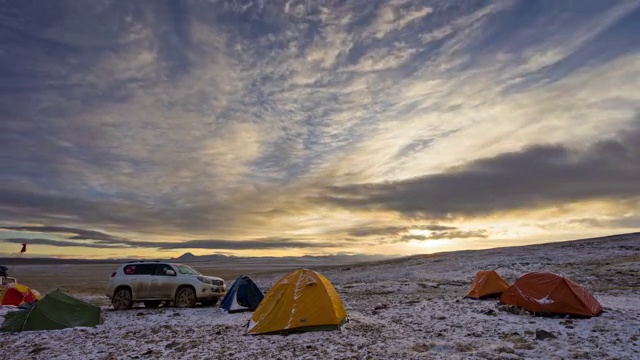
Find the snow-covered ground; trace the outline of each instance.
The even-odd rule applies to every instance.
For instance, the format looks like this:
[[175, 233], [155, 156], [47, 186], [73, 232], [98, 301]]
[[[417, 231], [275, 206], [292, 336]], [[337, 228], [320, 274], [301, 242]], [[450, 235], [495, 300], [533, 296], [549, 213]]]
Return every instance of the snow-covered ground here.
[[[448, 253], [402, 259], [367, 265], [344, 266], [321, 271], [335, 286], [342, 298], [350, 319], [339, 331], [278, 335], [244, 336], [251, 313], [229, 314], [216, 307], [187, 309], [164, 308], [151, 310], [140, 308], [119, 312], [104, 308], [106, 323], [95, 328], [80, 328], [55, 331], [1, 334], [0, 358], [79, 359], [153, 359], [403, 359], [637, 359], [640, 352], [640, 234], [619, 237], [513, 248]], [[589, 319], [546, 318], [512, 314], [497, 309], [497, 300], [476, 301], [463, 298], [476, 271], [494, 268], [510, 283], [527, 271], [551, 271], [568, 277], [592, 291], [605, 308], [603, 315]], [[258, 285], [267, 290], [283, 273], [252, 275]], [[536, 333], [539, 329], [552, 333], [556, 339], [537, 340]], [[91, 301], [102, 300], [102, 294], [78, 294]], [[9, 310], [0, 306], [0, 315]]]

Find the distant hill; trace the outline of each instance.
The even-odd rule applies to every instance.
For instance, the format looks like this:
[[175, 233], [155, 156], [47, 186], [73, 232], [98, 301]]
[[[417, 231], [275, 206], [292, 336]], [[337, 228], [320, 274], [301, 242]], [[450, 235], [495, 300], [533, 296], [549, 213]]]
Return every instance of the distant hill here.
[[259, 260], [276, 260], [280, 261], [287, 260], [294, 262], [301, 261], [306, 263], [311, 262], [324, 262], [328, 261], [335, 262], [351, 262], [376, 261], [401, 257], [399, 256], [375, 255], [329, 255], [315, 256], [309, 255], [297, 257], [244, 257], [230, 256], [218, 254], [196, 256], [189, 252], [186, 253], [176, 258], [168, 259], [175, 261], [194, 261], [196, 262], [211, 261], [227, 262], [232, 261], [251, 261], [251, 262]]
[[[283, 267], [300, 266], [319, 266], [342, 265], [390, 260], [402, 258], [417, 258], [438, 256], [449, 252], [424, 255], [420, 254], [405, 257], [381, 255], [351, 255], [343, 254], [316, 256], [286, 257], [240, 257], [220, 254], [204, 255], [197, 255], [187, 252], [178, 257], [167, 259], [148, 259], [155, 260], [205, 264], [209, 266], [222, 266], [229, 264], [244, 266], [261, 266], [265, 264], [278, 264]], [[142, 259], [76, 259], [16, 257], [1, 257], [0, 265], [56, 264], [116, 264]], [[544, 247], [550, 244], [560, 245], [565, 244], [578, 244], [602, 241], [620, 241], [640, 236], [639, 232], [634, 233], [620, 234], [595, 238], [572, 240], [549, 243], [534, 244], [522, 246], [515, 246], [515, 248], [531, 248]], [[463, 250], [456, 253], [474, 252], [478, 250]]]
[[181, 260], [185, 261], [186, 260], [190, 260], [198, 257], [190, 252], [188, 252], [176, 258], [173, 259], [177, 260]]

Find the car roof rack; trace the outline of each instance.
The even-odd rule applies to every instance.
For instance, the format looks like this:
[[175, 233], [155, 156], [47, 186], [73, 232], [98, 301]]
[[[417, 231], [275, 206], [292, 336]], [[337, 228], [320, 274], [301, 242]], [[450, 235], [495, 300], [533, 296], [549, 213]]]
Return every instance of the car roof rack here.
[[131, 260], [133, 261], [128, 261], [125, 263], [129, 264], [133, 263], [150, 262], [154, 262], [158, 263], [163, 261], [160, 260]]

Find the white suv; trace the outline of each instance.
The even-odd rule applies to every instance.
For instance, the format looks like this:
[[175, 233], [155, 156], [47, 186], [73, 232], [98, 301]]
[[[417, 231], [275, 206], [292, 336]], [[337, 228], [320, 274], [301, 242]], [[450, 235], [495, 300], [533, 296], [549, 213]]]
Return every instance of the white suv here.
[[224, 280], [217, 277], [205, 276], [188, 265], [165, 262], [149, 261], [128, 262], [119, 268], [116, 272], [112, 273], [106, 292], [107, 297], [111, 300], [114, 309], [123, 310], [131, 308], [135, 302], [143, 302], [146, 307], [154, 308], [159, 306], [162, 302], [171, 303], [179, 307], [192, 307], [198, 302], [206, 306], [215, 305], [226, 293], [226, 286]]

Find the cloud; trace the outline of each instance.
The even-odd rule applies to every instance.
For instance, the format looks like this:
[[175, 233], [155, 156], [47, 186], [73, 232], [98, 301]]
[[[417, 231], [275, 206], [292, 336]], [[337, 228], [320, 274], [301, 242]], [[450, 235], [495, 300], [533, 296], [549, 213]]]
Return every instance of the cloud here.
[[98, 240], [103, 243], [120, 244], [129, 240], [116, 236], [97, 231], [77, 228], [57, 226], [0, 226], [0, 229], [6, 230], [30, 232], [51, 233], [74, 234], [76, 235], [71, 236], [67, 239], [80, 240]]
[[433, 232], [428, 235], [405, 235], [398, 239], [392, 240], [391, 243], [396, 243], [412, 241], [426, 241], [430, 240], [453, 239], [472, 239], [470, 238], [482, 239], [487, 238], [489, 235], [486, 230], [474, 230], [472, 231], [447, 231]]
[[359, 237], [379, 236], [388, 235], [395, 235], [413, 230], [445, 231], [451, 230], [455, 230], [457, 228], [455, 227], [440, 225], [418, 225], [414, 226], [398, 226], [376, 227], [368, 227], [356, 228], [348, 231], [348, 236]]
[[599, 141], [582, 150], [559, 145], [540, 145], [528, 147], [521, 151], [503, 154], [491, 158], [481, 159], [451, 169], [444, 173], [388, 183], [355, 185], [329, 188], [330, 194], [323, 198], [327, 201], [346, 208], [393, 210], [409, 216], [437, 218], [480, 216], [519, 209], [530, 209], [597, 199], [619, 200], [640, 197], [640, 141], [640, 118], [634, 128], [624, 133], [617, 139]]
[[[75, 228], [52, 226], [6, 226], [0, 228], [5, 230], [60, 234], [77, 234], [65, 238], [66, 240], [31, 238], [8, 238], [0, 240], [9, 243], [26, 243], [30, 245], [45, 245], [61, 247], [114, 248], [149, 248], [166, 250], [179, 249], [216, 249], [223, 250], [264, 249], [293, 249], [316, 248], [328, 248], [345, 247], [345, 242], [332, 242], [302, 241], [285, 238], [264, 238], [231, 240], [211, 239], [190, 240], [177, 242], [159, 241], [136, 241], [96, 231]], [[92, 242], [78, 241], [79, 240], [93, 240]]]
[[550, 48], [538, 47], [528, 49], [526, 54], [529, 60], [523, 65], [523, 70], [528, 71], [537, 71], [546, 67], [559, 63], [575, 53], [589, 41], [604, 32], [617, 23], [631, 12], [638, 8], [638, 3], [624, 3], [624, 2], [603, 10], [604, 12], [602, 16], [582, 24], [576, 32], [578, 35], [572, 35], [557, 33], [553, 36], [553, 42], [555, 46]]
[[400, 29], [411, 23], [427, 16], [434, 12], [433, 8], [427, 7], [418, 7], [414, 9], [406, 9], [407, 5], [411, 6], [410, 2], [398, 2], [389, 6], [382, 6], [379, 11], [371, 26], [371, 30], [376, 38], [382, 38], [392, 31]]
[[483, 229], [475, 230], [463, 230], [453, 226], [435, 225], [410, 225], [408, 226], [367, 227], [351, 229], [347, 235], [360, 239], [370, 237], [378, 239], [378, 244], [399, 243], [414, 241], [438, 240], [447, 239], [462, 239], [485, 238], [489, 237], [489, 232]]
[[343, 247], [344, 243], [330, 242], [319, 242], [303, 241], [281, 238], [261, 238], [263, 239], [243, 240], [197, 240], [185, 241], [177, 243], [148, 243], [145, 247], [156, 247], [164, 249], [185, 249], [189, 248], [208, 249], [233, 250], [248, 249], [295, 249], [318, 248], [326, 248]]
[[0, 239], [0, 242], [3, 242], [17, 244], [21, 244], [25, 243], [30, 246], [33, 245], [43, 245], [59, 247], [80, 247], [98, 249], [110, 249], [125, 248], [129, 248], [128, 246], [113, 244], [115, 245], [110, 245], [94, 243], [67, 241], [49, 239], [35, 238], [7, 238], [3, 239]]
[[640, 213], [634, 210], [637, 209], [640, 204], [640, 199], [636, 199], [635, 203], [629, 204], [630, 208], [629, 211], [619, 212], [596, 218], [579, 218], [568, 221], [568, 224], [582, 227], [593, 228], [608, 228], [631, 229], [636, 230], [640, 228]]

